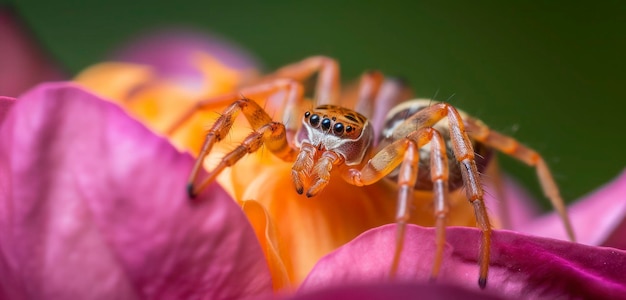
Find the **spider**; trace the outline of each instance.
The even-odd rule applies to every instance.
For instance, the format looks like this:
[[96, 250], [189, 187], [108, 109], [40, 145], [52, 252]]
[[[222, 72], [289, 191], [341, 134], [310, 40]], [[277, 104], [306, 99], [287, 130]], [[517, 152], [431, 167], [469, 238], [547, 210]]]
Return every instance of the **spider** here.
[[[484, 194], [480, 176], [495, 149], [535, 168], [544, 193], [559, 213], [570, 239], [574, 242], [574, 233], [557, 186], [543, 158], [535, 151], [523, 145], [514, 139], [489, 129], [485, 124], [447, 103], [423, 99], [407, 100], [402, 85], [396, 80], [386, 80], [380, 72], [367, 72], [361, 77], [356, 104], [351, 109], [344, 103], [338, 103], [339, 87], [339, 68], [336, 61], [327, 57], [315, 56], [281, 68], [257, 84], [242, 88], [239, 92], [199, 102], [170, 129], [170, 134], [196, 111], [221, 103], [227, 106], [209, 130], [188, 181], [189, 198], [195, 197], [226, 168], [234, 164], [247, 154], [255, 152], [263, 146], [280, 159], [293, 163], [291, 175], [296, 191], [308, 197], [314, 197], [328, 185], [331, 172], [340, 172], [342, 179], [353, 185], [365, 186], [387, 178], [397, 181], [398, 189], [396, 217], [396, 247], [390, 273], [395, 274], [402, 248], [410, 204], [415, 189], [432, 191], [435, 212], [436, 252], [431, 273], [433, 280], [438, 276], [445, 243], [445, 224], [448, 207], [448, 193], [464, 186], [467, 198], [473, 207], [478, 226], [482, 234], [479, 256], [479, 287], [484, 288], [487, 282], [492, 228], [483, 199]], [[239, 113], [243, 113], [254, 130], [235, 149], [225, 155], [207, 177], [198, 182], [198, 175], [204, 160], [214, 145], [227, 135]], [[279, 92], [284, 93], [282, 122], [275, 121], [253, 98], [266, 98]], [[316, 107], [302, 112], [305, 101], [303, 83], [316, 73], [318, 78], [315, 93]], [[384, 124], [383, 128], [374, 128], [374, 124]]]

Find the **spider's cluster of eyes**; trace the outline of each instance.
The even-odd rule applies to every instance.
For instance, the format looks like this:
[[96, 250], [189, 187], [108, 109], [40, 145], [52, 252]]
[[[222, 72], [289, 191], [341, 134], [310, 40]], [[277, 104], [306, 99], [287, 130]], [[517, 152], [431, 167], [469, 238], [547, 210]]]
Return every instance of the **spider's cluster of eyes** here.
[[344, 132], [350, 134], [354, 129], [351, 125], [344, 126], [344, 124], [340, 122], [336, 122], [333, 126], [333, 121], [336, 121], [336, 117], [328, 118], [325, 114], [322, 118], [317, 114], [313, 114], [307, 110], [304, 115], [305, 118], [312, 127], [315, 128], [321, 127], [322, 131], [329, 132], [332, 125], [332, 131], [336, 136], [341, 136]]

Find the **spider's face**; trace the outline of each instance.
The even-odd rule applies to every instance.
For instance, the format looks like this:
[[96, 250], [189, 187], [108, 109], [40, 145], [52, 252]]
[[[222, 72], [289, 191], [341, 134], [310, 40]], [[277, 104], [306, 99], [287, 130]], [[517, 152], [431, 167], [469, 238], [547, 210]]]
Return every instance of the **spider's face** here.
[[361, 162], [372, 141], [373, 135], [373, 130], [369, 122], [366, 117], [352, 110], [343, 107], [332, 105], [321, 105], [310, 111], [306, 111], [302, 120], [303, 125], [298, 132], [296, 139], [296, 144], [299, 148], [303, 142], [307, 142], [317, 147], [318, 149], [331, 150], [343, 156], [347, 165], [355, 165]]

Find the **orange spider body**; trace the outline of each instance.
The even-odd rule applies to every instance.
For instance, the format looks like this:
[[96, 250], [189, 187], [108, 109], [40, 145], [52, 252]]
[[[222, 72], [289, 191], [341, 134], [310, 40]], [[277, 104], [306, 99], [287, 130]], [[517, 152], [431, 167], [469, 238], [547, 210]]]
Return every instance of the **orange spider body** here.
[[[197, 195], [224, 169], [234, 164], [245, 155], [257, 151], [262, 145], [278, 158], [293, 163], [291, 177], [298, 193], [312, 198], [326, 187], [335, 169], [347, 183], [358, 186], [369, 185], [386, 178], [396, 180], [398, 187], [396, 216], [397, 232], [396, 248], [390, 274], [395, 274], [402, 249], [406, 224], [409, 219], [409, 209], [415, 189], [432, 191], [434, 207], [437, 251], [431, 274], [432, 279], [438, 276], [445, 242], [445, 224], [448, 211], [449, 192], [463, 186], [468, 200], [473, 207], [482, 237], [479, 258], [479, 287], [485, 287], [488, 274], [491, 228], [483, 198], [484, 194], [479, 172], [487, 165], [492, 148], [509, 155], [535, 168], [545, 193], [559, 212], [571, 239], [574, 237], [564, 205], [550, 172], [540, 155], [511, 138], [490, 130], [486, 125], [446, 103], [429, 100], [407, 100], [404, 85], [394, 80], [385, 81], [381, 74], [376, 72], [365, 73], [361, 79], [355, 109], [346, 108], [344, 103], [338, 103], [339, 85], [338, 65], [334, 60], [324, 57], [313, 57], [280, 69], [259, 84], [244, 88], [235, 93], [200, 103], [181, 119], [173, 130], [195, 111], [216, 102], [230, 103], [208, 132], [199, 156], [190, 176], [188, 190], [190, 197]], [[238, 147], [226, 154], [208, 176], [197, 184], [196, 180], [204, 159], [214, 145], [226, 136], [241, 111], [254, 130]], [[284, 91], [282, 122], [275, 121], [257, 102], [239, 95], [254, 98], [267, 97]], [[317, 107], [306, 111], [302, 109], [304, 102], [302, 81], [319, 71], [316, 92]]]

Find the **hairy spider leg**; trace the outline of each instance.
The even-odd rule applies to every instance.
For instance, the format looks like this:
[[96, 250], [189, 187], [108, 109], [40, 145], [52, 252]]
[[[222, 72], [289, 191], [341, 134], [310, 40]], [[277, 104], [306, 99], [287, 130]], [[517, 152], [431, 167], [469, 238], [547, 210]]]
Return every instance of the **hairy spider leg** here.
[[[303, 89], [300, 83], [311, 76], [316, 72], [320, 72], [317, 79], [316, 96], [319, 104], [336, 102], [338, 98], [339, 88], [339, 70], [337, 62], [331, 58], [320, 56], [315, 56], [284, 67], [265, 77], [267, 82], [241, 89], [240, 92], [201, 101], [193, 107], [174, 124], [168, 133], [172, 133], [198, 110], [212, 107], [221, 106], [236, 100], [240, 94], [254, 98], [268, 97], [282, 90], [288, 91], [284, 105], [284, 121], [287, 141], [291, 140], [299, 125], [299, 118], [294, 117], [303, 101]], [[328, 182], [330, 177], [329, 173], [333, 165], [341, 163], [341, 157], [333, 153], [326, 153], [319, 159], [314, 171], [318, 179], [314, 185], [310, 188], [306, 195], [313, 196], [324, 188]], [[202, 165], [202, 161], [209, 152], [216, 139], [208, 134], [198, 160], [195, 165], [190, 176], [192, 186]], [[367, 97], [377, 93], [382, 77], [380, 73], [372, 72], [371, 80], [367, 75], [365, 80], [371, 83], [372, 87], [367, 86], [363, 89], [369, 88], [373, 91], [361, 93]], [[314, 152], [302, 151], [294, 164], [294, 170], [307, 165], [302, 163], [313, 159]], [[294, 180], [297, 190], [302, 191], [302, 184], [298, 185], [300, 176], [294, 176]], [[230, 129], [232, 122], [228, 124], [215, 125]], [[197, 192], [192, 187], [190, 194]], [[225, 122], [223, 118], [218, 122]], [[206, 185], [201, 185], [200, 190]], [[252, 139], [252, 135], [248, 138]]]
[[400, 165], [399, 175], [397, 180], [399, 189], [397, 201], [396, 218], [397, 229], [396, 234], [396, 245], [390, 273], [393, 278], [396, 274], [404, 243], [406, 224], [410, 217], [409, 208], [417, 179], [419, 160], [419, 149], [430, 142], [430, 152], [431, 179], [433, 183], [434, 207], [434, 213], [436, 217], [436, 249], [435, 258], [431, 274], [431, 278], [437, 278], [440, 269], [445, 242], [445, 222], [449, 207], [447, 201], [448, 197], [448, 178], [449, 174], [447, 157], [444, 139], [438, 131], [431, 127], [425, 127], [411, 133], [407, 136], [388, 145], [380, 151], [364, 166], [359, 170], [350, 168], [344, 175], [344, 179], [355, 185], [367, 185], [376, 182]]
[[391, 78], [387, 77], [383, 82], [374, 101], [374, 106], [372, 114], [369, 118], [375, 130], [375, 135], [374, 139], [375, 145], [379, 140], [382, 128], [383, 128], [387, 113], [394, 107], [402, 102], [413, 98], [413, 91], [408, 86], [405, 81], [398, 78]]
[[286, 66], [260, 79], [260, 83], [254, 84], [240, 89], [236, 92], [199, 101], [177, 120], [166, 132], [169, 136], [173, 133], [198, 110], [205, 110], [218, 107], [223, 107], [235, 101], [243, 96], [255, 99], [264, 99], [282, 91], [287, 91], [283, 109], [283, 121], [288, 133], [288, 139], [294, 134], [299, 125], [299, 108], [303, 99], [303, 88], [300, 84], [318, 72], [316, 91], [316, 100], [318, 104], [331, 103], [338, 101], [340, 79], [338, 63], [334, 59], [322, 56], [314, 56]]
[[412, 90], [408, 87], [405, 81], [397, 78], [386, 78], [380, 71], [369, 71], [362, 74], [360, 79], [357, 102], [354, 106], [355, 110], [368, 118], [374, 129], [374, 145], [376, 144], [381, 133], [380, 129], [384, 127], [384, 122], [388, 111], [400, 103], [412, 98], [413, 94]]
[[[226, 108], [223, 113], [216, 121], [207, 133], [206, 138], [201, 151], [196, 161], [189, 178], [187, 188], [189, 196], [192, 198], [199, 194], [208, 184], [212, 182], [221, 171], [227, 167], [231, 166], [244, 156], [245, 154], [255, 152], [263, 145], [272, 153], [279, 158], [288, 161], [293, 161], [298, 153], [297, 149], [292, 148], [287, 140], [286, 129], [282, 123], [274, 122], [264, 109], [254, 101], [247, 98], [243, 98], [236, 101]], [[255, 131], [245, 138], [241, 144], [222, 158], [220, 162], [200, 184], [195, 184], [199, 171], [202, 167], [204, 159], [210, 152], [214, 144], [224, 138], [230, 130], [239, 112], [242, 112], [252, 127]]]
[[419, 149], [430, 142], [430, 155], [431, 179], [433, 183], [434, 207], [434, 214], [436, 218], [435, 228], [436, 232], [436, 248], [435, 257], [431, 272], [431, 278], [436, 278], [438, 276], [443, 256], [443, 252], [445, 243], [445, 223], [449, 207], [447, 202], [448, 196], [448, 160], [444, 140], [441, 134], [436, 130], [430, 127], [421, 129], [417, 133], [413, 133], [406, 138], [413, 139], [417, 134], [417, 144], [410, 143], [405, 153], [403, 162], [400, 167], [398, 178], [399, 194], [396, 215], [397, 230], [396, 237], [396, 250], [394, 254], [391, 270], [392, 276], [395, 276], [404, 244], [406, 223], [410, 217], [409, 206], [411, 201], [418, 172], [419, 156]]
[[[237, 92], [232, 93], [199, 101], [178, 119], [166, 132], [169, 136], [172, 134], [199, 110], [207, 110], [217, 108], [221, 108], [233, 103], [244, 96], [255, 99], [265, 99], [279, 92], [286, 91], [286, 98], [284, 102], [287, 107], [294, 107], [303, 101], [303, 86], [298, 82], [291, 79], [276, 79], [268, 82], [243, 88]], [[288, 129], [297, 130], [297, 122], [289, 125]], [[288, 109], [286, 112], [290, 112]]]
[[385, 78], [384, 78], [383, 74], [377, 71], [370, 71], [362, 74], [360, 79], [359, 86], [358, 96], [357, 101], [355, 106], [355, 110], [368, 118], [368, 119], [372, 117], [376, 98], [379, 95], [380, 89], [383, 84]]
[[280, 68], [273, 73], [267, 76], [268, 79], [275, 78], [288, 78], [293, 79], [299, 82], [303, 82], [312, 76], [316, 72], [319, 74], [317, 80], [314, 99], [317, 105], [328, 104], [335, 104], [339, 99], [340, 82], [339, 67], [337, 61], [331, 58], [323, 56], [313, 56], [300, 61]]
[[[482, 233], [481, 245], [479, 252], [479, 285], [482, 289], [486, 286], [489, 263], [491, 238], [491, 226], [484, 202], [484, 194], [476, 164], [474, 151], [461, 117], [457, 110], [452, 106], [446, 103], [438, 103], [417, 112], [406, 120], [392, 132], [392, 140], [403, 140], [408, 136], [423, 129], [432, 127], [441, 120], [447, 117], [454, 155], [457, 161], [461, 166], [461, 171], [467, 198], [473, 206], [478, 226]], [[371, 159], [361, 170], [353, 169], [348, 169], [343, 178], [352, 184], [360, 186], [374, 183], [391, 172], [398, 164], [397, 151], [389, 150], [396, 142], [385, 147]]]
[[468, 130], [470, 136], [480, 142], [520, 161], [536, 169], [537, 175], [544, 194], [551, 202], [553, 206], [559, 214], [569, 238], [573, 242], [575, 242], [575, 235], [565, 205], [558, 188], [548, 167], [541, 155], [534, 150], [524, 145], [512, 138], [492, 130], [485, 124], [477, 120], [467, 117], [466, 122]]

